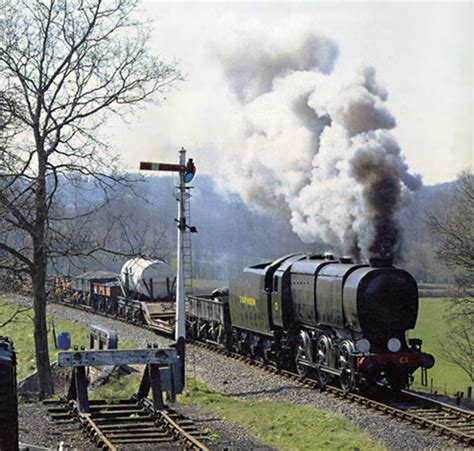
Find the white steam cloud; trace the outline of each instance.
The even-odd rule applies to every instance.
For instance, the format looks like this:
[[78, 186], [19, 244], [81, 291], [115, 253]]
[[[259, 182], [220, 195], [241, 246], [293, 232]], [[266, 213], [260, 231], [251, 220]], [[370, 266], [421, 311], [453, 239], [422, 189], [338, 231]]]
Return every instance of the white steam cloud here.
[[351, 74], [337, 69], [336, 62], [339, 51], [336, 42], [314, 31], [314, 25], [297, 18], [284, 27], [264, 27], [261, 23], [232, 19], [222, 23], [222, 29], [211, 29], [211, 62], [208, 53], [197, 55], [189, 78], [194, 82], [166, 101], [180, 116], [162, 114], [157, 138], [161, 147], [174, 149], [184, 144], [190, 149], [203, 149], [202, 155], [195, 155], [199, 171], [210, 172], [221, 188], [239, 193], [245, 201], [288, 217], [294, 231], [306, 242], [324, 241], [336, 251], [357, 257], [392, 256], [397, 253], [399, 238], [397, 215], [404, 201], [421, 183], [419, 178], [410, 174], [397, 142], [390, 132], [397, 123], [387, 107], [387, 91], [377, 82], [375, 70], [369, 66]]
[[335, 42], [310, 30], [278, 30], [278, 34], [258, 27], [244, 34], [237, 30], [216, 46], [214, 54], [223, 69], [228, 84], [236, 98], [225, 139], [220, 141], [225, 158], [224, 172], [227, 188], [239, 192], [245, 200], [289, 216], [294, 231], [306, 242], [322, 240], [346, 254], [368, 258], [376, 256], [393, 257], [399, 245], [398, 212], [405, 198], [422, 184], [420, 178], [409, 173], [398, 145], [389, 130], [396, 126], [396, 120], [386, 107], [387, 91], [377, 83], [374, 68], [368, 67], [349, 77], [338, 77], [332, 72], [339, 51]]

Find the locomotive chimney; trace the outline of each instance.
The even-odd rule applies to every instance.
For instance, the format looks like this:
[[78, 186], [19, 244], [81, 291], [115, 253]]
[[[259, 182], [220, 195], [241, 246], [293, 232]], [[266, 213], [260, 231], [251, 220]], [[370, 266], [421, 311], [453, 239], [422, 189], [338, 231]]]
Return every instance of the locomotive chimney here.
[[370, 266], [377, 268], [387, 267], [391, 267], [393, 263], [393, 257], [374, 257], [369, 259]]

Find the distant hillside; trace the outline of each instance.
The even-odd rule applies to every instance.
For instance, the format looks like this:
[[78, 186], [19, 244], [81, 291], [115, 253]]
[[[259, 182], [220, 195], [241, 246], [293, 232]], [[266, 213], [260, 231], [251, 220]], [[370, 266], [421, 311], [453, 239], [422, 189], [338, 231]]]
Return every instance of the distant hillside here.
[[[302, 242], [291, 229], [288, 218], [278, 217], [262, 211], [244, 203], [238, 195], [220, 193], [210, 176], [198, 175], [192, 183], [191, 222], [199, 230], [192, 238], [194, 270], [196, 278], [211, 279], [227, 279], [236, 275], [244, 266], [295, 252], [323, 252], [329, 250], [339, 255], [338, 249], [330, 249], [323, 243], [307, 244]], [[130, 216], [136, 234], [147, 233], [145, 238], [158, 254], [173, 263], [175, 259], [177, 206], [174, 191], [176, 180], [171, 177], [150, 177], [138, 184], [136, 190], [141, 198], [137, 199], [128, 195], [113, 204], [114, 215]], [[437, 185], [422, 187], [400, 214], [400, 222], [403, 230], [400, 266], [405, 267], [423, 282], [449, 282], [453, 275], [435, 260], [433, 246], [434, 241], [426, 227], [425, 212], [437, 208], [449, 199], [453, 183], [444, 183]], [[89, 187], [85, 195], [79, 196], [66, 186], [62, 201], [70, 204], [99, 198], [93, 187]], [[84, 268], [89, 265], [104, 266], [111, 270], [118, 270], [123, 260], [104, 257], [100, 263], [87, 262], [81, 263]], [[154, 224], [152, 229], [145, 224]]]

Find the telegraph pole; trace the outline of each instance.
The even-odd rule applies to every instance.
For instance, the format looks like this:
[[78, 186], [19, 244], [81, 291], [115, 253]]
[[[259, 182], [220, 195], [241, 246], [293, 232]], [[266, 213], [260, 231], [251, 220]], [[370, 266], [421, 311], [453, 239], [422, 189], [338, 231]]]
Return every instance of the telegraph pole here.
[[178, 217], [177, 221], [178, 225], [177, 240], [177, 272], [176, 295], [176, 312], [175, 331], [176, 347], [182, 363], [182, 367], [183, 386], [185, 383], [185, 350], [186, 332], [184, 276], [183, 241], [183, 236], [187, 228], [192, 232], [196, 232], [196, 228], [186, 224], [184, 203], [186, 192], [186, 183], [189, 183], [194, 177], [196, 170], [192, 158], [186, 162], [186, 150], [182, 147], [179, 153], [179, 164], [140, 162], [140, 170], [177, 172], [179, 176], [178, 197]]

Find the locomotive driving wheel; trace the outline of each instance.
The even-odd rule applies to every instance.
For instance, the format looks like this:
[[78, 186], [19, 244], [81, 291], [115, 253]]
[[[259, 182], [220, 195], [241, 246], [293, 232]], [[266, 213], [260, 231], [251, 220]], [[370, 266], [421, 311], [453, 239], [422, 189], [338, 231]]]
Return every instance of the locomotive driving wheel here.
[[352, 342], [348, 341], [344, 341], [340, 347], [338, 359], [338, 367], [341, 371], [340, 379], [340, 383], [341, 387], [345, 393], [352, 391], [356, 385], [355, 369], [354, 360], [354, 346]]
[[296, 353], [295, 358], [295, 363], [298, 374], [303, 378], [308, 376], [310, 372], [310, 368], [302, 363], [301, 364], [301, 360], [305, 360], [309, 362], [313, 361], [312, 360], [311, 355], [311, 350], [309, 344], [309, 338], [305, 333], [301, 333], [298, 338]]
[[329, 366], [331, 350], [331, 341], [329, 337], [325, 335], [321, 335], [317, 340], [316, 361], [317, 368], [316, 369], [316, 374], [318, 382], [324, 387], [331, 379], [331, 374], [325, 371], [322, 367], [325, 366]]

